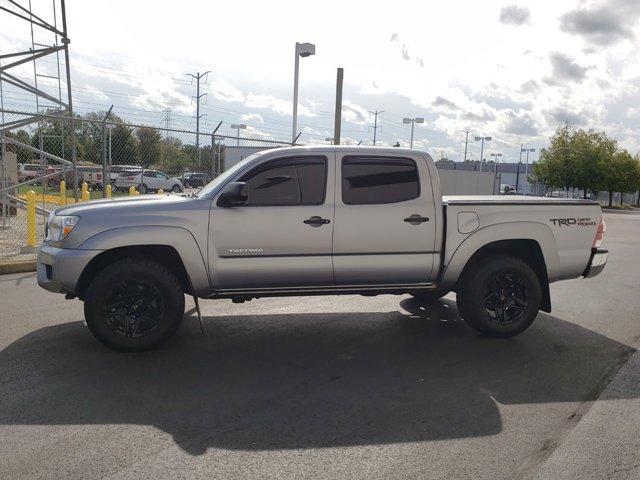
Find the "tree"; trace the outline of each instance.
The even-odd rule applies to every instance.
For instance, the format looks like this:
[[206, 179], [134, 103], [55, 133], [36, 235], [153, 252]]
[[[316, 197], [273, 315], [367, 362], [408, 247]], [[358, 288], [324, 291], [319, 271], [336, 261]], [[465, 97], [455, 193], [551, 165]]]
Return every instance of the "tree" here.
[[635, 171], [633, 175], [632, 182], [631, 182], [633, 187], [632, 191], [638, 192], [637, 203], [640, 207], [640, 153], [634, 158], [635, 162]]
[[[57, 118], [50, 116], [48, 117], [42, 117], [33, 131], [30, 142], [31, 146], [38, 149], [42, 148], [46, 152], [71, 162], [72, 154], [71, 129], [69, 125], [69, 118], [65, 116]], [[74, 123], [76, 139], [76, 155], [78, 159], [82, 159], [84, 154], [84, 144], [80, 141], [82, 138], [82, 125], [84, 122], [78, 121]], [[59, 115], [59, 111], [49, 110], [45, 114], [52, 115]], [[75, 115], [76, 119], [80, 120], [82, 117]]]
[[139, 127], [136, 132], [136, 136], [138, 141], [139, 157], [140, 162], [143, 167], [148, 167], [155, 164], [159, 164], [162, 159], [162, 138], [159, 132], [155, 128], [149, 127]]
[[137, 141], [131, 128], [121, 123], [117, 123], [111, 132], [112, 138], [112, 160], [113, 164], [132, 164], [137, 165], [139, 161], [139, 154]]
[[[36, 159], [36, 154], [30, 150], [13, 144], [7, 144], [6, 150], [11, 152], [16, 153], [18, 163], [30, 163]], [[18, 141], [29, 146], [30, 142], [30, 136], [26, 129], [20, 129], [16, 132], [7, 132], [6, 135], [7, 137]]]
[[571, 137], [571, 148], [572, 163], [575, 169], [573, 173], [573, 186], [577, 187], [583, 190], [585, 199], [589, 190], [595, 193], [599, 191], [603, 180], [602, 163], [610, 161], [616, 153], [617, 149], [617, 144], [615, 140], [609, 138], [603, 133], [596, 132], [592, 130], [576, 130]]
[[[82, 117], [88, 121], [81, 122], [81, 124], [77, 138], [77, 143], [83, 145], [84, 155], [78, 158], [82, 160], [89, 161], [95, 163], [102, 164], [103, 149], [103, 140], [102, 123], [107, 113], [106, 111], [100, 111], [96, 112], [91, 112]], [[109, 117], [108, 124], [118, 123], [123, 124], [124, 122], [120, 117], [112, 113]]]
[[190, 162], [189, 155], [183, 151], [183, 144], [178, 138], [169, 137], [161, 142], [161, 161], [160, 168], [166, 173], [173, 175], [181, 174]]
[[621, 205], [622, 203], [622, 195], [626, 192], [634, 191], [636, 186], [634, 182], [638, 166], [636, 161], [625, 149], [617, 152], [609, 159], [601, 164], [603, 176], [602, 188], [609, 192], [609, 201], [608, 205], [612, 207], [613, 201], [613, 192], [621, 192]]
[[571, 127], [567, 122], [557, 128], [555, 133], [550, 140], [550, 145], [546, 148], [541, 149], [539, 161], [533, 165], [532, 172], [532, 179], [544, 183], [547, 187], [568, 189], [575, 186], [576, 180], [574, 174], [575, 170], [574, 159], [571, 154], [571, 142], [572, 132]]

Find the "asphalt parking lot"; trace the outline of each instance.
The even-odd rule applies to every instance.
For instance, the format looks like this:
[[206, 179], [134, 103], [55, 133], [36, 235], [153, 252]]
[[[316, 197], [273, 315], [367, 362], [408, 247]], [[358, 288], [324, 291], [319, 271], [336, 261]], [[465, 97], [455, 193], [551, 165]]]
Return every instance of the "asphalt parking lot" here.
[[[527, 332], [509, 341], [479, 337], [458, 318], [453, 294], [434, 305], [423, 305], [408, 297], [386, 296], [370, 298], [360, 296], [266, 299], [236, 305], [228, 301], [202, 302], [206, 335], [201, 335], [195, 316], [186, 317], [177, 336], [165, 348], [145, 354], [117, 354], [97, 343], [83, 324], [82, 304], [38, 289], [33, 273], [0, 277], [0, 478], [392, 478], [475, 478], [508, 479], [536, 477], [554, 453], [564, 447], [602, 392], [640, 345], [640, 296], [638, 290], [640, 214], [607, 214], [610, 261], [604, 273], [595, 279], [565, 281], [552, 286], [553, 314], [541, 314]], [[608, 393], [612, 401], [637, 401], [637, 389], [617, 388]]]

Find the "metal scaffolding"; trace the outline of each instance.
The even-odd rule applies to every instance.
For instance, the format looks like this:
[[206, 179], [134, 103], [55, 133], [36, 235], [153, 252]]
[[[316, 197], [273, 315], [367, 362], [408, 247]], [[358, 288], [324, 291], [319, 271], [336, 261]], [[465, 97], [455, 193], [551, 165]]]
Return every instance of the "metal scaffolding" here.
[[[13, 0], [1, 0], [0, 13], [29, 24], [31, 49], [0, 54], [0, 106], [4, 113], [4, 100], [3, 95], [5, 84], [27, 93], [35, 97], [35, 112], [17, 120], [5, 121], [5, 115], [0, 116], [0, 140], [4, 149], [4, 136], [8, 131], [41, 121], [41, 114], [45, 113], [61, 118], [69, 129], [70, 153], [74, 179], [76, 176], [76, 147], [69, 56], [69, 41], [66, 18], [65, 0], [51, 0], [52, 9], [48, 17], [53, 20], [43, 20], [44, 15], [34, 13], [30, 0], [26, 7]], [[33, 80], [28, 81], [9, 71], [29, 62], [33, 62]], [[57, 67], [55, 75], [41, 73], [38, 61], [52, 58]], [[57, 84], [56, 93], [45, 92], [38, 83], [40, 78], [47, 78], [55, 81]], [[44, 152], [42, 138], [40, 138], [39, 152], [41, 161], [45, 162], [52, 156]], [[64, 57], [65, 78], [61, 74], [61, 52]], [[74, 182], [74, 197], [78, 199], [77, 182]], [[64, 129], [62, 129], [62, 139], [64, 143]], [[61, 27], [57, 21], [60, 14]], [[62, 85], [66, 83], [66, 93]], [[62, 158], [68, 158], [63, 152]]]

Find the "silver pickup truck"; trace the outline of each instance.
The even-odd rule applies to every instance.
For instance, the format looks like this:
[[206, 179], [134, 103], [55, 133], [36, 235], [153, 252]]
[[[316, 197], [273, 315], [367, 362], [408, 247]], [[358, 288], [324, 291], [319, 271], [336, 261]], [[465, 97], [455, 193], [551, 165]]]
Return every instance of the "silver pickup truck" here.
[[117, 350], [144, 350], [161, 344], [176, 331], [184, 315], [184, 294], [197, 298], [243, 301], [269, 296], [409, 294], [428, 301], [456, 291], [459, 313], [471, 327], [489, 336], [510, 337], [527, 329], [540, 310], [551, 311], [549, 284], [560, 280], [597, 275], [606, 265], [607, 252], [600, 249], [606, 227], [598, 202], [511, 196], [474, 196], [442, 197], [437, 169], [426, 152], [395, 148], [320, 146], [273, 149], [250, 156], [192, 195], [147, 195], [86, 203], [57, 209], [48, 220], [46, 237], [38, 257], [38, 283], [45, 289], [83, 300], [87, 326], [100, 341]]

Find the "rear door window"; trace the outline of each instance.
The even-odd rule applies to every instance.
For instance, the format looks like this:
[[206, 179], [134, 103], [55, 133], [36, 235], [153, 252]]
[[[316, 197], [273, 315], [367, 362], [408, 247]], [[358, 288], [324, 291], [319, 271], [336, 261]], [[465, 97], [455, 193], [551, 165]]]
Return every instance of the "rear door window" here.
[[420, 194], [420, 186], [417, 166], [414, 160], [406, 158], [382, 157], [347, 156], [342, 159], [342, 203], [353, 205], [364, 204], [385, 204], [402, 202], [418, 198]]

